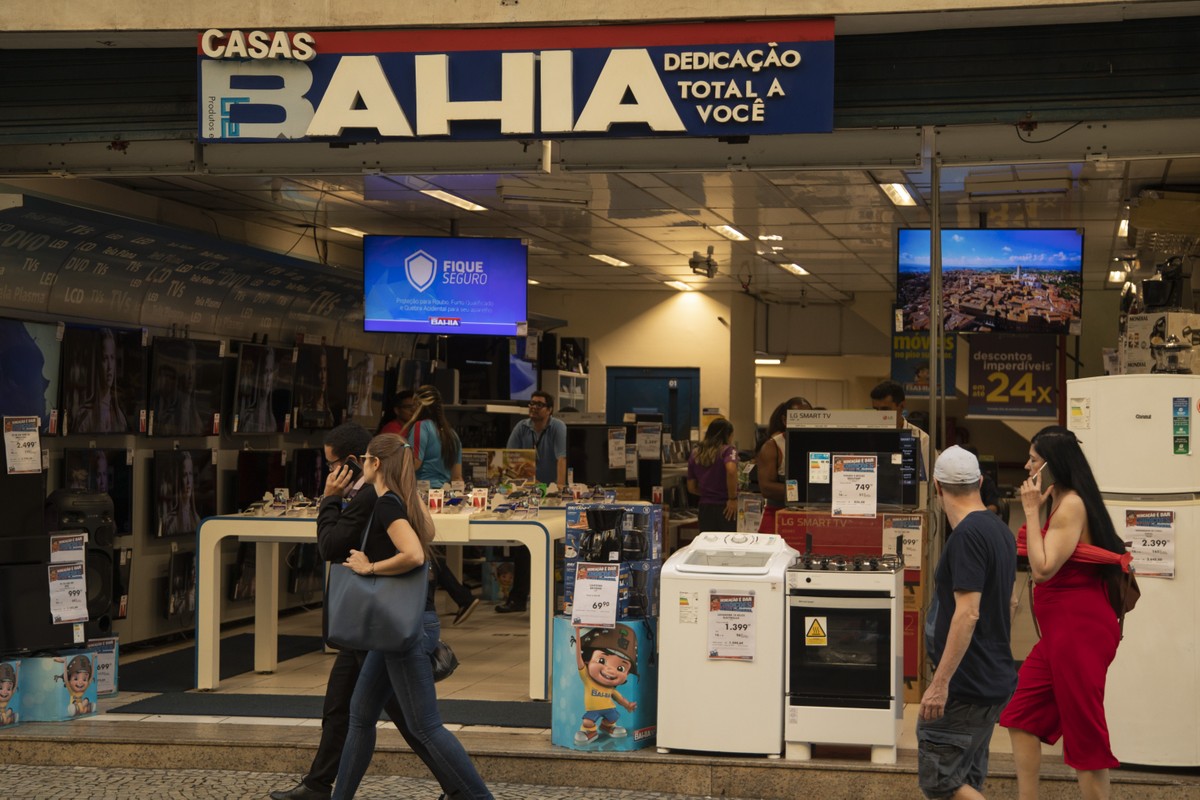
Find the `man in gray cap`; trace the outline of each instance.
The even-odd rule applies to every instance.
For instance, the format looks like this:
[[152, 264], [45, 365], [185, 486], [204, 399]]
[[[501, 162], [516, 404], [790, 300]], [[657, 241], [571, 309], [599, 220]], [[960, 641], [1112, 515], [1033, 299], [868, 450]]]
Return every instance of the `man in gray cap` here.
[[927, 798], [983, 798], [981, 791], [986, 776], [990, 738], [999, 716], [1015, 688], [1017, 677], [1010, 646], [1011, 618], [1009, 604], [1016, 571], [1015, 537], [1004, 523], [984, 507], [980, 494], [981, 474], [977, 457], [960, 447], [952, 445], [937, 458], [933, 473], [936, 490], [952, 529], [935, 572], [935, 590], [925, 623], [927, 652], [936, 672], [922, 698], [917, 728], [920, 789]]

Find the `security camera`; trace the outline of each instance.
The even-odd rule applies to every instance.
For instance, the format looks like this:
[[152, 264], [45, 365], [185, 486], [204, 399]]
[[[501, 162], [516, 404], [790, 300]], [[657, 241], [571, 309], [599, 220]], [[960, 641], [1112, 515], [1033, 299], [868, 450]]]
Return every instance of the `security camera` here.
[[717, 272], [717, 263], [713, 255], [714, 251], [714, 247], [710, 245], [707, 249], [707, 256], [702, 256], [699, 251], [693, 251], [693, 255], [689, 260], [689, 265], [693, 273], [704, 275], [710, 279], [714, 277]]

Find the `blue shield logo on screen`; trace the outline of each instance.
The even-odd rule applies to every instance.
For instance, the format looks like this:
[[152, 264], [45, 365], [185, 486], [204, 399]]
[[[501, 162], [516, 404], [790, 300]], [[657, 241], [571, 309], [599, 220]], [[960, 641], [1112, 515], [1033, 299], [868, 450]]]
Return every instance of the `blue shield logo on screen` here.
[[423, 292], [433, 284], [436, 276], [436, 260], [425, 251], [420, 250], [405, 259], [405, 274], [411, 286], [419, 292]]

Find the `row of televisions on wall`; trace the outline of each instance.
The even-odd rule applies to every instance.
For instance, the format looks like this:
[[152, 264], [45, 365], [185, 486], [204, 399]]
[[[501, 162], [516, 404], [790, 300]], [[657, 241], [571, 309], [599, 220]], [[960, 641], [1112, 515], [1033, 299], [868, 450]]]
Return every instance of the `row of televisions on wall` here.
[[[149, 498], [148, 521], [150, 532], [156, 537], [192, 536], [202, 518], [222, 513], [236, 513], [263, 499], [263, 494], [284, 487], [314, 499], [322, 494], [328, 470], [323, 450], [318, 448], [302, 448], [287, 452], [280, 450], [243, 450], [238, 452], [236, 472], [226, 470], [220, 475], [214, 459], [215, 451], [208, 449], [156, 450], [152, 453], [148, 485], [135, 492], [133, 450], [117, 448], [66, 448], [63, 452], [64, 464], [62, 484], [66, 488], [108, 493], [113, 500], [117, 536], [133, 534], [134, 500]], [[225, 482], [222, 507], [218, 507], [218, 483]]]

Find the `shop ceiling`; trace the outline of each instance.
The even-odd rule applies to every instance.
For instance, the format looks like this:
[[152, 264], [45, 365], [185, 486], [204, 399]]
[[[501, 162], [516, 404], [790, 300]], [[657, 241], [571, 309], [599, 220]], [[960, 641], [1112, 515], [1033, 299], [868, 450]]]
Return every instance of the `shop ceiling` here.
[[[1166, 187], [1188, 193], [1200, 186], [1200, 123], [1190, 118], [1077, 123], [1065, 109], [1053, 120], [1030, 124], [1020, 119], [994, 124], [852, 128], [815, 136], [755, 137], [747, 142], [637, 140], [558, 142], [545, 151], [541, 142], [376, 144], [342, 148], [300, 143], [203, 146], [183, 139], [8, 144], [0, 148], [0, 175], [85, 177], [193, 207], [211, 220], [223, 215], [278, 229], [299, 243], [316, 242], [316, 252], [357, 253], [360, 240], [336, 228], [383, 234], [522, 237], [530, 244], [530, 278], [550, 290], [672, 291], [663, 282], [677, 280], [700, 291], [746, 291], [770, 303], [850, 302], [857, 293], [895, 291], [895, 230], [930, 225], [932, 161], [939, 162], [942, 227], [1072, 227], [1085, 233], [1085, 287], [1101, 288], [1114, 264], [1129, 264], [1140, 254], [1143, 275], [1174, 249], [1192, 255], [1196, 236], [1158, 237], [1153, 248], [1122, 235], [1122, 224], [1143, 192]], [[872, 18], [875, 31], [902, 30], [926, 15]], [[904, 183], [916, 199], [916, 206], [896, 206], [880, 186]], [[688, 265], [696, 252], [706, 259], [710, 246], [717, 268], [712, 279]], [[459, 209], [427, 194], [438, 189], [482, 207], [476, 211]], [[969, 24], [1015, 24], [1012, 17], [959, 16]], [[862, 18], [838, 25], [839, 35], [854, 24], [872, 30]], [[1077, 8], [1059, 21], [1088, 21]], [[1168, 5], [1192, 14], [1197, 4], [1177, 3]], [[798, 265], [808, 275], [798, 275], [783, 265]], [[746, 237], [733, 241], [725, 225]], [[597, 255], [626, 264], [603, 263]]]

